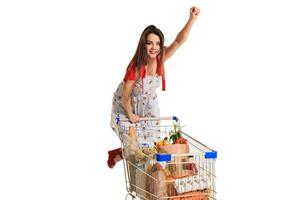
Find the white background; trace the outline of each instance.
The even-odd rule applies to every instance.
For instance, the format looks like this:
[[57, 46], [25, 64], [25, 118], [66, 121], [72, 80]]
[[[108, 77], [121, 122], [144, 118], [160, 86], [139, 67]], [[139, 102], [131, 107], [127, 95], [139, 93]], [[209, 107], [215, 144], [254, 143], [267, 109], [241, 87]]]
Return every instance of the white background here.
[[120, 162], [112, 171], [106, 166], [107, 150], [119, 147], [119, 140], [109, 126], [112, 94], [123, 77], [127, 65], [134, 53], [142, 30], [149, 24], [154, 24], [164, 32], [167, 46], [171, 43], [187, 20], [190, 6], [196, 5], [200, 7], [201, 13], [193, 28], [187, 41], [166, 64], [167, 92], [159, 92], [161, 115], [177, 115], [186, 126], [186, 132], [218, 151], [217, 168], [217, 182], [218, 200], [283, 199], [299, 199], [299, 158], [298, 135], [300, 131], [300, 79], [300, 52], [299, 5], [294, 1], [254, 0], [250, 1], [234, 0], [179, 0], [75, 1], [59, 0], [47, 1], [12, 1], [0, 2], [0, 157], [0, 199], [64, 200], [123, 199], [126, 194], [123, 169]]

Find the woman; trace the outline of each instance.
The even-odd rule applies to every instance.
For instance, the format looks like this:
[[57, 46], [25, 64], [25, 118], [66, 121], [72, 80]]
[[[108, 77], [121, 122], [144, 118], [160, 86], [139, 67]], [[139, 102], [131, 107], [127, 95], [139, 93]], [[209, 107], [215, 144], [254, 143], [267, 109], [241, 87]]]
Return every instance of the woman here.
[[[164, 47], [164, 35], [159, 29], [152, 25], [146, 27], [141, 36], [134, 56], [128, 65], [126, 73], [122, 83], [120, 83], [113, 97], [112, 113], [111, 128], [119, 134], [122, 134], [122, 127], [128, 126], [129, 124], [124, 123], [117, 127], [115, 120], [117, 116], [122, 117], [127, 117], [131, 123], [135, 123], [140, 121], [140, 117], [159, 117], [159, 110], [157, 96], [155, 91], [159, 86], [162, 81], [162, 90], [165, 90], [165, 82], [164, 65], [165, 61], [169, 59], [184, 42], [187, 38], [195, 20], [200, 13], [199, 8], [193, 6], [190, 10], [190, 15], [187, 22], [183, 28], [178, 34], [174, 42], [169, 47]], [[144, 145], [149, 146], [152, 141], [159, 138], [159, 132], [156, 134], [151, 131], [147, 132], [143, 132], [143, 135], [138, 135], [138, 143]], [[116, 162], [122, 159], [122, 152], [120, 148], [110, 151], [109, 152], [108, 166], [112, 168]], [[149, 127], [159, 125], [158, 121], [150, 122], [139, 122], [143, 123], [143, 127]]]

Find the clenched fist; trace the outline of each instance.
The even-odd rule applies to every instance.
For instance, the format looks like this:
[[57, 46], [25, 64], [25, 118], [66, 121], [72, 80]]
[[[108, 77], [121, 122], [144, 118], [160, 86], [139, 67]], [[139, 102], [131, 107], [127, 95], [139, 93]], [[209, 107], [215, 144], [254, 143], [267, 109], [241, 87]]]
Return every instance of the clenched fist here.
[[195, 7], [190, 8], [190, 18], [192, 19], [196, 19], [199, 14], [200, 14], [200, 9], [198, 7], [194, 6]]

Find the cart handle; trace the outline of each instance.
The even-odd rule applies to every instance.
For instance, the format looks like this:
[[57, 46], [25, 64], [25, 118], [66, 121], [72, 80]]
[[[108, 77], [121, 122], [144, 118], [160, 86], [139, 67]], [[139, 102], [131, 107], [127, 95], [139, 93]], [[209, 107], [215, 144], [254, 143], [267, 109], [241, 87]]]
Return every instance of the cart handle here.
[[[140, 121], [154, 121], [169, 120], [173, 120], [177, 122], [180, 120], [175, 116], [170, 116], [172, 117], [148, 117], [140, 118]], [[117, 125], [120, 122], [128, 122], [129, 120], [129, 119], [125, 117], [121, 117], [117, 116], [116, 119]]]

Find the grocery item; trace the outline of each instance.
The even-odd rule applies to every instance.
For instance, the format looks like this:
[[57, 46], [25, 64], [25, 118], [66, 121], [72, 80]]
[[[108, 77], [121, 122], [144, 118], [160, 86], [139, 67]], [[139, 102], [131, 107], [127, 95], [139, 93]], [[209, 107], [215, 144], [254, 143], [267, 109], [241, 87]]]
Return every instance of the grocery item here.
[[[184, 170], [184, 165], [183, 163], [187, 161], [187, 157], [185, 156], [176, 156], [171, 158], [173, 159], [168, 163], [167, 168], [170, 172], [171, 174], [174, 178], [184, 176], [181, 174], [186, 173]], [[169, 144], [171, 145], [162, 146], [160, 147], [159, 152], [160, 153], [166, 153], [174, 155], [186, 154], [189, 153], [189, 146], [186, 144]]]
[[141, 165], [146, 163], [148, 159], [153, 159], [157, 152], [156, 148], [143, 148], [141, 149], [137, 149], [135, 152], [135, 158], [138, 165]]
[[182, 135], [181, 126], [177, 125], [179, 124], [174, 124], [173, 128], [174, 126], [173, 130], [169, 131], [169, 140], [170, 140], [172, 144], [186, 144], [188, 143], [187, 139], [183, 138]]
[[189, 192], [182, 194], [177, 197], [173, 198], [173, 197], [169, 199], [172, 200], [211, 200], [210, 195], [210, 191], [208, 189], [204, 189], [204, 190]]
[[148, 174], [151, 176], [147, 176], [146, 186], [147, 190], [147, 198], [150, 200], [157, 200], [167, 195], [167, 190], [166, 175], [163, 169], [160, 165], [161, 164], [155, 163], [157, 164], [154, 164]]

